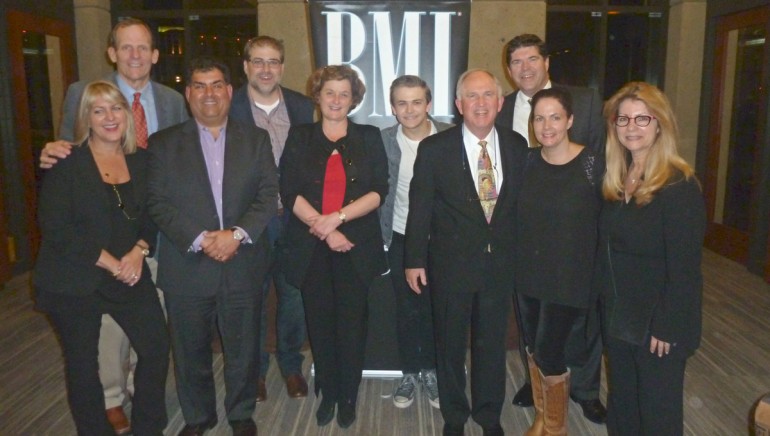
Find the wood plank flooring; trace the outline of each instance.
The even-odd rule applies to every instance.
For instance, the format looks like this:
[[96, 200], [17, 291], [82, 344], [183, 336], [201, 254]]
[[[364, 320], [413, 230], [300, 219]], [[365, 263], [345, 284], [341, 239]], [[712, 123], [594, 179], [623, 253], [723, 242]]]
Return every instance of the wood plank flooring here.
[[[687, 369], [685, 391], [685, 435], [747, 435], [752, 422], [753, 408], [759, 398], [770, 390], [770, 286], [738, 264], [704, 250], [704, 314], [702, 347], [690, 361]], [[46, 318], [32, 309], [28, 276], [21, 276], [8, 283], [0, 293], [0, 435], [75, 435], [66, 399], [60, 348]], [[439, 411], [431, 407], [422, 396], [408, 409], [398, 409], [393, 406], [391, 396], [396, 380], [363, 379], [359, 396], [358, 418], [351, 428], [343, 431], [334, 423], [322, 428], [316, 427], [314, 415], [318, 402], [313, 396], [298, 400], [288, 398], [276, 365], [272, 363], [268, 375], [268, 401], [258, 404], [254, 417], [261, 435], [416, 435], [421, 436], [440, 435], [443, 422]], [[508, 403], [523, 380], [523, 370], [516, 351], [508, 352], [506, 387], [507, 397], [501, 422], [508, 435], [523, 434], [534, 416], [532, 410], [513, 407]], [[184, 425], [174, 387], [173, 370], [169, 374], [166, 404], [170, 420], [165, 434], [175, 435]], [[577, 405], [572, 402], [570, 410], [570, 435], [606, 435], [605, 427], [592, 424], [583, 418]], [[221, 405], [224, 392], [221, 355], [217, 355], [215, 362], [220, 423], [209, 435], [230, 435]], [[481, 428], [471, 421], [466, 426], [466, 435], [481, 435]], [[303, 371], [310, 381], [310, 357], [308, 352]], [[602, 399], [606, 399], [606, 390], [603, 382]]]

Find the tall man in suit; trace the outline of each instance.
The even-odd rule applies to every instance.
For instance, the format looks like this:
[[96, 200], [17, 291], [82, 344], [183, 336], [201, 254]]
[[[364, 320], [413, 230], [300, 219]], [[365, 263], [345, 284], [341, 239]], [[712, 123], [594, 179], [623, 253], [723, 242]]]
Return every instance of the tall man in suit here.
[[[154, 44], [153, 34], [147, 24], [137, 19], [129, 18], [117, 23], [110, 33], [107, 51], [108, 57], [116, 66], [116, 71], [103, 79], [116, 84], [130, 104], [135, 101], [135, 94], [139, 93], [138, 98], [143, 110], [148, 135], [188, 119], [184, 98], [174, 90], [150, 79], [151, 67], [158, 61], [159, 53]], [[103, 386], [107, 417], [117, 434], [130, 433], [130, 425], [122, 406], [133, 391], [133, 369], [136, 363], [136, 355], [130, 348], [129, 339], [110, 315], [103, 315], [99, 343], [99, 375]], [[61, 140], [46, 144], [40, 156], [41, 168], [51, 168], [59, 159], [66, 158], [70, 153], [79, 102], [84, 89], [89, 82], [84, 80], [70, 84], [65, 97], [60, 130]], [[147, 258], [152, 270], [157, 267], [154, 258]], [[138, 141], [138, 145], [146, 145], [146, 136], [144, 142]]]
[[[513, 129], [528, 139], [528, 122], [531, 111], [529, 101], [536, 92], [553, 86], [548, 75], [549, 59], [546, 44], [536, 35], [522, 34], [509, 41], [505, 47], [508, 73], [519, 89], [505, 97], [502, 109], [497, 117], [497, 125]], [[567, 343], [566, 358], [571, 371], [571, 396], [581, 407], [586, 418], [595, 423], [600, 424], [606, 422], [606, 410], [599, 399], [602, 346], [597, 302], [584, 319], [577, 321]], [[568, 135], [572, 141], [586, 146], [603, 157], [606, 135], [602, 113], [602, 102], [596, 90], [589, 88], [566, 86], [572, 96], [573, 102], [574, 121]], [[525, 370], [526, 382], [514, 396], [513, 404], [523, 407], [532, 407], [533, 401], [529, 374]], [[523, 334], [519, 334], [519, 350], [523, 365], [527, 368], [527, 361]], [[514, 296], [514, 303], [519, 331], [523, 331], [519, 307]]]
[[256, 435], [256, 426], [251, 417], [255, 409], [258, 371], [259, 317], [261, 306], [261, 286], [269, 265], [269, 247], [265, 229], [276, 212], [277, 174], [268, 133], [250, 123], [241, 123], [228, 118], [232, 94], [229, 69], [223, 62], [209, 58], [198, 58], [188, 66], [186, 96], [194, 119], [159, 132], [150, 138], [149, 191], [148, 208], [161, 232], [158, 278], [158, 285], [164, 289], [173, 347], [177, 390], [186, 425], [180, 435], [200, 435], [217, 423], [211, 344], [212, 326], [215, 321], [221, 333], [225, 365], [225, 410], [234, 435]]
[[[495, 128], [495, 117], [502, 106], [502, 89], [494, 76], [486, 70], [469, 70], [462, 75], [457, 84], [456, 105], [463, 117], [462, 124], [428, 137], [419, 144], [410, 189], [405, 245], [405, 272], [410, 288], [418, 294], [429, 282], [433, 306], [437, 369], [440, 405], [445, 424], [444, 435], [461, 435], [469, 415], [482, 426], [485, 435], [504, 435], [499, 419], [505, 395], [505, 339], [513, 285], [512, 271], [515, 221], [515, 205], [526, 154], [526, 140], [512, 130]], [[469, 326], [471, 337], [472, 408], [465, 395], [465, 356]]]
[[[310, 98], [280, 85], [284, 69], [284, 47], [283, 42], [265, 34], [251, 39], [245, 45], [243, 67], [249, 82], [234, 92], [230, 115], [235, 120], [255, 124], [269, 132], [276, 166], [282, 154], [290, 126], [312, 123], [315, 106]], [[267, 229], [270, 245], [273, 252], [273, 266], [263, 286], [263, 302], [267, 297], [270, 287], [270, 276], [272, 276], [277, 298], [276, 323], [276, 359], [285, 381], [288, 395], [293, 398], [307, 397], [308, 388], [301, 366], [304, 357], [300, 351], [306, 337], [305, 317], [301, 293], [299, 289], [287, 283], [278, 259], [280, 251], [284, 244], [283, 237], [288, 216], [279, 201], [277, 214], [271, 219]], [[258, 385], [257, 402], [264, 401], [267, 397], [265, 381], [269, 363], [269, 355], [265, 349], [267, 315], [264, 304], [260, 318], [261, 329], [260, 374]]]

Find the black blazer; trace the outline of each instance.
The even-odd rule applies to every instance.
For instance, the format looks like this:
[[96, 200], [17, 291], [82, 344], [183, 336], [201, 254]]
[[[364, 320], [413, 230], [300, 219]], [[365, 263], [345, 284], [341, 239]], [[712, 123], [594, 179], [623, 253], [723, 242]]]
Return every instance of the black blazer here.
[[[46, 172], [41, 189], [38, 206], [42, 241], [34, 272], [34, 284], [40, 291], [86, 297], [96, 291], [103, 279], [111, 274], [96, 265], [102, 249], [107, 247], [112, 236], [111, 218], [117, 199], [109, 196], [89, 147], [84, 144], [78, 147], [73, 147], [71, 155]], [[156, 228], [146, 211], [147, 183], [147, 151], [140, 149], [135, 153], [125, 156], [134, 189], [135, 201], [139, 209], [128, 213], [138, 217], [140, 231], [135, 240], [142, 239], [152, 245], [155, 241]], [[149, 270], [145, 262], [142, 275], [149, 277]], [[126, 253], [111, 253], [115, 257], [120, 258]]]
[[[311, 99], [299, 93], [284, 87], [280, 87], [287, 110], [291, 126], [303, 124], [312, 123], [315, 106]], [[230, 109], [229, 115], [235, 120], [252, 124], [254, 119], [252, 115], [251, 108], [252, 103], [248, 94], [248, 83], [242, 86], [234, 92]]]
[[[302, 285], [306, 271], [317, 243], [324, 243], [308, 232], [308, 226], [292, 213], [297, 196], [301, 195], [320, 213], [322, 209], [323, 184], [328, 156], [326, 151], [319, 144], [326, 140], [323, 133], [321, 122], [291, 127], [280, 163], [281, 183], [281, 198], [285, 209], [290, 215], [286, 233], [287, 240], [285, 270], [287, 282], [298, 287]], [[371, 191], [380, 195], [380, 205], [384, 201], [388, 192], [388, 163], [379, 129], [373, 126], [356, 124], [349, 120], [345, 148], [341, 152], [346, 170], [347, 182], [344, 203], [349, 204]], [[355, 267], [361, 279], [366, 282], [387, 270], [378, 215], [373, 212], [337, 227], [355, 246], [350, 253]]]
[[427, 268], [432, 291], [447, 292], [466, 292], [479, 287], [475, 284], [484, 282], [484, 261], [485, 251], [490, 247], [498, 282], [507, 284], [501, 287], [513, 292], [516, 202], [527, 154], [527, 144], [522, 136], [510, 129], [496, 127], [499, 139], [501, 171], [505, 174], [491, 221], [488, 225], [480, 204], [463, 144], [462, 126], [460, 125], [428, 137], [419, 146], [410, 188], [409, 201], [410, 205], [406, 228], [405, 268]]
[[706, 224], [704, 201], [695, 177], [685, 181], [679, 173], [646, 206], [638, 207], [633, 199], [627, 204], [623, 201], [606, 202], [600, 216], [600, 241], [597, 257], [597, 278], [604, 297], [606, 315], [607, 331], [610, 336], [638, 345], [648, 347], [651, 335], [673, 345], [672, 353], [690, 355], [699, 347], [701, 333], [702, 278], [701, 267], [702, 247]]
[[201, 232], [221, 228], [209, 181], [196, 121], [192, 119], [156, 133], [149, 138], [149, 191], [148, 208], [161, 233], [157, 284], [166, 292], [202, 296], [215, 295], [224, 275], [230, 286], [256, 290], [260, 289], [263, 276], [268, 266], [268, 242], [264, 232], [268, 222], [276, 213], [277, 175], [268, 133], [252, 124], [228, 120], [226, 127], [223, 191], [223, 225], [225, 229], [238, 226], [244, 229], [252, 240], [253, 244], [243, 244], [234, 258], [225, 263], [217, 262], [202, 252], [193, 253], [188, 250]]
[[[574, 117], [573, 124], [569, 131], [569, 137], [571, 141], [586, 146], [598, 155], [604, 155], [606, 144], [606, 134], [605, 121], [602, 114], [603, 103], [597, 91], [591, 88], [558, 85], [552, 83], [553, 88], [559, 86], [568, 90], [572, 96]], [[517, 90], [505, 97], [503, 106], [496, 119], [496, 124], [513, 130], [513, 120], [516, 97], [519, 91]]]

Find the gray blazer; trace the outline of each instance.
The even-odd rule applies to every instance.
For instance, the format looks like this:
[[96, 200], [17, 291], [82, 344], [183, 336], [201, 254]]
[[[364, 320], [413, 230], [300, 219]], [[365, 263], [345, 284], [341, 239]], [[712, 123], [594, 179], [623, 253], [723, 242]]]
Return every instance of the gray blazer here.
[[[605, 152], [606, 135], [604, 119], [602, 115], [603, 102], [596, 90], [591, 88], [559, 85], [552, 82], [553, 87], [563, 87], [569, 91], [573, 100], [573, 106], [574, 122], [569, 131], [569, 137], [571, 141], [586, 146], [596, 154], [603, 156]], [[513, 130], [513, 119], [516, 97], [519, 91], [515, 91], [505, 97], [503, 106], [496, 118], [496, 124]]]
[[[398, 123], [382, 130], [381, 134], [388, 160], [389, 180], [389, 190], [385, 200], [378, 210], [384, 245], [390, 247], [392, 239], [392, 230], [395, 199], [399, 173], [401, 156], [401, 151], [397, 139], [398, 127]], [[437, 131], [440, 132], [452, 127], [452, 124], [445, 123], [437, 121], [431, 118], [431, 120], [436, 127]]]
[[268, 133], [251, 123], [241, 123], [229, 118], [226, 129], [222, 208], [222, 222], [225, 229], [237, 226], [245, 230], [254, 243], [242, 245], [233, 259], [225, 263], [217, 262], [202, 252], [189, 252], [189, 248], [201, 232], [220, 228], [220, 222], [210, 184], [199, 137], [198, 126], [193, 118], [185, 122], [153, 134], [149, 139], [148, 190], [148, 211], [161, 232], [161, 241], [158, 248], [160, 258], [157, 283], [167, 294], [203, 296], [215, 295], [221, 284], [226, 282], [228, 287], [255, 293], [261, 289], [261, 283], [269, 265], [268, 244], [265, 229], [270, 219], [276, 214], [278, 185], [278, 177]]
[[[152, 80], [151, 83], [158, 121], [158, 131], [187, 120], [189, 118], [184, 97], [173, 89]], [[74, 138], [75, 121], [77, 117], [78, 106], [85, 86], [92, 81], [83, 80], [71, 84], [68, 88], [63, 105], [62, 116], [60, 126], [59, 137], [67, 141], [75, 141], [81, 138]], [[117, 84], [117, 72], [114, 72], [102, 79]]]

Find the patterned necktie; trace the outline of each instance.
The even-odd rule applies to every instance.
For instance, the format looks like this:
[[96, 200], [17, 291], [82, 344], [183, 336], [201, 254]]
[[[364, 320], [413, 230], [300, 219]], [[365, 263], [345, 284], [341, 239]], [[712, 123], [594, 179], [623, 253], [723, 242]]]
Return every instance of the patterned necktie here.
[[148, 140], [148, 130], [145, 113], [144, 109], [140, 101], [141, 92], [136, 92], [134, 95], [134, 99], [132, 105], [132, 111], [134, 120], [137, 146], [141, 148], [147, 148]]
[[490, 223], [498, 195], [496, 185], [494, 171], [487, 149], [487, 141], [482, 140], [478, 142], [481, 147], [477, 166], [478, 170], [478, 190], [480, 203], [488, 223]]

